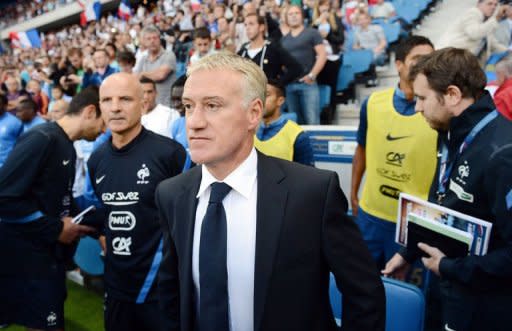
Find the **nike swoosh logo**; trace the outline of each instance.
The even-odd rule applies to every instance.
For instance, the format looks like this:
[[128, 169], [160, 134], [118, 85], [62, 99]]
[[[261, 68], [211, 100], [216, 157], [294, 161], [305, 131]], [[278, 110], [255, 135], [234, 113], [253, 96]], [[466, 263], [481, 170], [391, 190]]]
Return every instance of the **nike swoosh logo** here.
[[98, 178], [96, 178], [96, 184], [102, 183], [101, 182], [105, 177], [107, 175], [104, 175]]
[[65, 167], [70, 161], [71, 160], [63, 160], [62, 163]]
[[399, 136], [393, 137], [389, 132], [386, 137], [387, 140], [389, 141], [393, 141], [407, 138], [411, 137], [410, 135], [406, 136]]

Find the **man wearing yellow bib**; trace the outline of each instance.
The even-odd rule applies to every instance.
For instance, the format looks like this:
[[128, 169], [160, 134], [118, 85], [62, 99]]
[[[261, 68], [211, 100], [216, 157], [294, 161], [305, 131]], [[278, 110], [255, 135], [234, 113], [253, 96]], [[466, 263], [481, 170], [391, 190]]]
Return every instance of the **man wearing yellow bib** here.
[[[405, 192], [426, 200], [436, 167], [436, 149], [437, 133], [431, 129], [423, 117], [415, 112], [414, 92], [408, 79], [409, 69], [416, 61], [419, 56], [433, 52], [433, 46], [429, 39], [421, 36], [412, 36], [400, 44], [396, 50], [396, 65], [400, 78], [398, 87], [372, 93], [362, 105], [357, 139], [358, 145], [354, 156], [352, 168], [351, 200], [353, 213], [371, 252], [379, 267], [383, 267], [386, 261], [398, 251], [399, 247], [394, 241], [399, 192]], [[362, 178], [365, 173], [365, 180], [359, 201], [358, 195]]]
[[299, 125], [292, 121], [281, 116], [280, 108], [285, 101], [285, 91], [283, 87], [277, 80], [269, 79], [266, 89], [265, 111], [263, 115], [263, 119], [257, 131], [254, 141], [255, 147], [261, 152], [267, 155], [301, 163], [307, 165], [313, 165], [313, 154], [311, 145], [308, 136]]

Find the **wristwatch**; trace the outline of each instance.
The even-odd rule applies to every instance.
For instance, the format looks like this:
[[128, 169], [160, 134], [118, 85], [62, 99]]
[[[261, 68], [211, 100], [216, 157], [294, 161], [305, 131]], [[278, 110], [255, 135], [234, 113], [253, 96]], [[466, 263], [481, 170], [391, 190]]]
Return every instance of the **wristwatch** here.
[[309, 78], [314, 81], [316, 78], [316, 76], [312, 73], [310, 72], [308, 75]]

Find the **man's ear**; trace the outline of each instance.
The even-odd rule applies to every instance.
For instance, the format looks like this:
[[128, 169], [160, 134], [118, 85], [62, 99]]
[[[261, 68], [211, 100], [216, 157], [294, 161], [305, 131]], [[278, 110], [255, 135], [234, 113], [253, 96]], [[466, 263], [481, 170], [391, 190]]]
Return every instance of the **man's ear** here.
[[453, 85], [449, 85], [447, 89], [445, 95], [444, 93], [445, 104], [452, 107], [456, 106], [460, 103], [463, 98], [462, 95], [462, 91], [457, 86]]
[[257, 98], [250, 102], [248, 109], [247, 108], [249, 124], [248, 130], [255, 130], [258, 126], [261, 120], [263, 113], [263, 108], [264, 106], [262, 100], [258, 98]]
[[286, 99], [285, 98], [284, 96], [279, 96], [277, 99], [277, 103], [280, 108], [283, 104], [284, 104]]
[[82, 111], [82, 116], [83, 114], [84, 118], [89, 119], [96, 118], [96, 106], [92, 104], [85, 106]]

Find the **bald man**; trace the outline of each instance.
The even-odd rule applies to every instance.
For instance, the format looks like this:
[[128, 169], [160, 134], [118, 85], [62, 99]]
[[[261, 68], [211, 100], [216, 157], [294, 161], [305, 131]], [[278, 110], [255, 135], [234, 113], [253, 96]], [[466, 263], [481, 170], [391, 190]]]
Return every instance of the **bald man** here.
[[63, 117], [67, 110], [69, 106], [69, 103], [64, 100], [60, 99], [62, 100], [57, 100], [52, 104], [52, 108], [50, 109], [49, 116], [50, 121], [56, 121]]
[[154, 196], [157, 184], [163, 180], [179, 174], [183, 168], [185, 157], [185, 151], [181, 145], [175, 141], [147, 130], [141, 124], [141, 114], [143, 106], [143, 89], [134, 74], [118, 73], [110, 76], [100, 85], [100, 107], [104, 121], [112, 134], [112, 138], [99, 147], [91, 156], [88, 162], [91, 183], [98, 198], [103, 204], [105, 214], [104, 231], [106, 237], [105, 284], [105, 331], [156, 330], [168, 330], [159, 308], [155, 280], [160, 264], [162, 248], [162, 238]]

